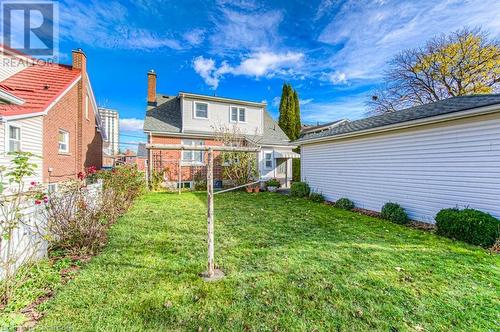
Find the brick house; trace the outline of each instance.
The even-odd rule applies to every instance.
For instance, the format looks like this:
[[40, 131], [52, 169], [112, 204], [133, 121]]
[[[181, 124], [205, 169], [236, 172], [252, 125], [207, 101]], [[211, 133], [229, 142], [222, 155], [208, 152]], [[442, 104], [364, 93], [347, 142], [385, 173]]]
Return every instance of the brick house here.
[[22, 59], [23, 65], [19, 65], [19, 56], [3, 51], [0, 55], [1, 60], [0, 69], [0, 164], [9, 166], [8, 152], [17, 151], [31, 152], [40, 157], [33, 160], [38, 166], [37, 175], [28, 180], [52, 184], [72, 178], [89, 166], [102, 167], [102, 141], [104, 133], [101, 128], [97, 107], [86, 68], [86, 55], [79, 49], [72, 52], [72, 65], [42, 63], [28, 57]]
[[[144, 125], [144, 130], [148, 137], [148, 144], [180, 144], [214, 146], [223, 144], [217, 138], [217, 127], [236, 128], [250, 145], [258, 145], [261, 149], [257, 158], [259, 176], [261, 180], [276, 178], [287, 188], [292, 178], [292, 159], [300, 156], [292, 151], [296, 147], [267, 112], [265, 103], [254, 102], [236, 99], [211, 96], [182, 92], [175, 96], [160, 94], [156, 92], [157, 77], [155, 71], [150, 71], [147, 75], [147, 109]], [[173, 187], [178, 185], [179, 173], [181, 174], [181, 186], [192, 188], [198, 178], [201, 182], [205, 178], [207, 157], [206, 153], [199, 151], [179, 151], [149, 150], [148, 155], [149, 172], [158, 171], [163, 173], [164, 180], [168, 185]], [[222, 184], [221, 172], [223, 165], [216, 162], [214, 166], [214, 176], [216, 184]]]

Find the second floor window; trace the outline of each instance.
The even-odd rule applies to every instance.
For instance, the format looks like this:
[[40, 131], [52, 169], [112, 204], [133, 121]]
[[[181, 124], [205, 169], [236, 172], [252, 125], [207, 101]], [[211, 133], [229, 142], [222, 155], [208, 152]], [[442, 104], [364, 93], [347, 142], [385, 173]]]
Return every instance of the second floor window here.
[[[204, 161], [204, 151], [184, 150], [182, 152], [182, 161], [185, 162], [192, 162], [203, 163]], [[186, 140], [182, 140], [182, 144], [185, 145], [204, 145], [204, 141], [200, 140], [196, 140], [184, 139]]]
[[9, 126], [9, 152], [16, 152], [21, 150], [21, 129], [18, 127], [13, 126]]
[[230, 118], [231, 122], [246, 122], [246, 112], [245, 108], [239, 107], [231, 107], [231, 111]]
[[208, 117], [208, 105], [207, 103], [203, 103], [195, 102], [195, 117], [198, 118], [203, 118], [207, 119]]
[[59, 152], [62, 153], [69, 153], [69, 133], [63, 130], [59, 130], [58, 137]]

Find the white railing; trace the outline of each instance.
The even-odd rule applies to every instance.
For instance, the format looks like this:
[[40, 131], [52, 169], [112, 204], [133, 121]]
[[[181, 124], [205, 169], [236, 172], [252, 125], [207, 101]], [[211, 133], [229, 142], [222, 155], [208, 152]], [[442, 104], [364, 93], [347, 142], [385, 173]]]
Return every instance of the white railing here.
[[[10, 262], [11, 270], [15, 270], [24, 264], [34, 260], [38, 260], [46, 256], [48, 247], [46, 228], [47, 222], [44, 204], [36, 205], [34, 201], [25, 202], [20, 214], [21, 216], [20, 221], [12, 231], [10, 239], [0, 239], [0, 258], [6, 267], [5, 262]], [[100, 204], [101, 200], [102, 186], [102, 181], [100, 180], [94, 184], [87, 185], [85, 194], [88, 205]], [[0, 265], [0, 280], [5, 276], [4, 268]], [[3, 223], [0, 227], [1, 234], [4, 233], [2, 229]]]

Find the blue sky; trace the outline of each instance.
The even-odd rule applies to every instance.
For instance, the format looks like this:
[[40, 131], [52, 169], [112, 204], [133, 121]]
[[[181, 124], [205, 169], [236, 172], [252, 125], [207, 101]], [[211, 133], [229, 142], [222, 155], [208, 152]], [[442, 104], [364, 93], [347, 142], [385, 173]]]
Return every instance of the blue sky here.
[[366, 1], [339, 1], [329, 0], [307, 1], [264, 1], [242, 0], [198, 1], [184, 0], [169, 1], [155, 0], [121, 1], [85, 1], [68, 0], [60, 2], [60, 49], [62, 62], [69, 62], [71, 49], [81, 47], [88, 55], [88, 69], [99, 105], [116, 109], [120, 112], [123, 148], [133, 148], [132, 142], [142, 141], [142, 120], [145, 112], [146, 72], [154, 68], [158, 75], [158, 91], [169, 95], [184, 91], [267, 102], [269, 111], [277, 118], [278, 102], [283, 82], [290, 82], [300, 95], [303, 122], [311, 123], [331, 121], [341, 118], [357, 119], [366, 115], [365, 103], [374, 87], [380, 82], [387, 60], [403, 49], [421, 46], [429, 38], [465, 27], [481, 27], [493, 37], [500, 37], [500, 5], [494, 0], [463, 1], [443, 0], [399, 1], [384, 0]]

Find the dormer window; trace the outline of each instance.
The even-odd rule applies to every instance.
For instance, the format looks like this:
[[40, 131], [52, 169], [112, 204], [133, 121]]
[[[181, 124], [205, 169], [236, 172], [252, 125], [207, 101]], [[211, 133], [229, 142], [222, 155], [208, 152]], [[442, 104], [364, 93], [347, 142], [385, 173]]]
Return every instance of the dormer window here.
[[246, 122], [246, 109], [242, 107], [233, 107], [235, 106], [231, 107], [230, 120], [232, 122]]
[[207, 103], [195, 102], [194, 105], [195, 103], [194, 117], [197, 118], [204, 119], [208, 119], [208, 105]]

